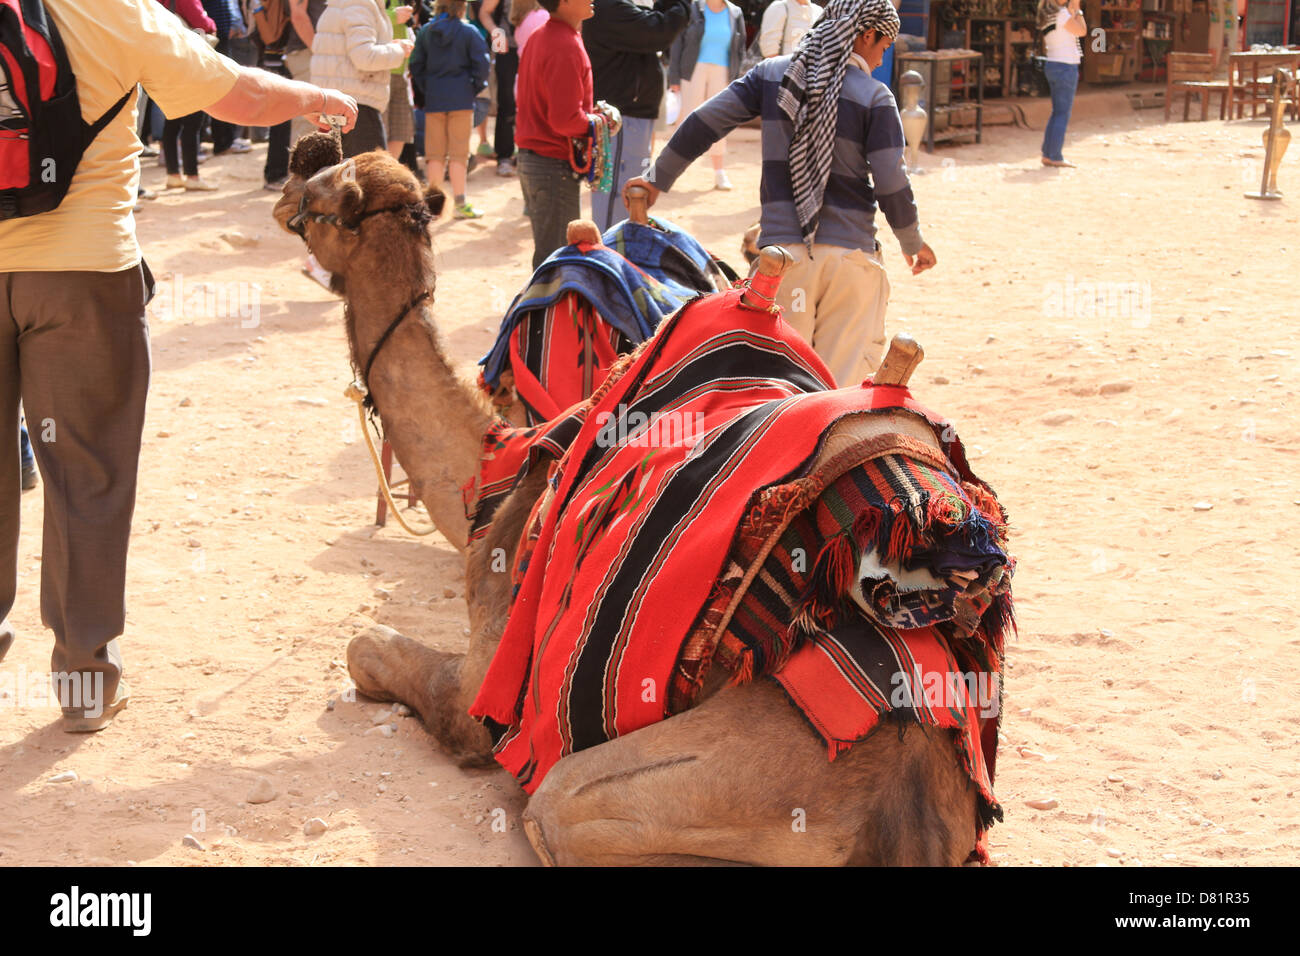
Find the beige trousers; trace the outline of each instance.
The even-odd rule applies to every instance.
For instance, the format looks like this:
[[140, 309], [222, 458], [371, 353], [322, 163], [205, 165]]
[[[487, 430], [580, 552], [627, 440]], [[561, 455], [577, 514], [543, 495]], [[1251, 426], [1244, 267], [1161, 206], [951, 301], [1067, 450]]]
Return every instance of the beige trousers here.
[[[705, 102], [724, 90], [729, 84], [727, 67], [715, 64], [697, 63], [691, 78], [682, 82], [681, 87], [682, 104], [679, 116], [679, 124], [692, 112]], [[708, 156], [725, 156], [726, 145], [724, 136], [710, 147]]]
[[885, 347], [884, 320], [890, 289], [888, 277], [877, 253], [816, 243], [811, 259], [805, 246], [786, 245], [795, 261], [785, 274], [776, 297], [786, 321], [807, 340], [829, 368], [839, 386], [858, 384], [879, 367]]

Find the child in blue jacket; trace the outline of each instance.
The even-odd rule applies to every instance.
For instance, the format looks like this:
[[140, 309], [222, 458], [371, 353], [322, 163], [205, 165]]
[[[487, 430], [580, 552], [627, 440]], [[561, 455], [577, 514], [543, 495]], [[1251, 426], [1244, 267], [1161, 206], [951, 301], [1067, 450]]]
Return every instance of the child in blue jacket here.
[[490, 63], [487, 45], [478, 31], [464, 20], [466, 0], [438, 0], [435, 19], [420, 29], [410, 62], [412, 83], [422, 92], [425, 117], [425, 156], [429, 184], [441, 185], [445, 171], [449, 171], [453, 195], [454, 214], [457, 219], [479, 219], [483, 214], [467, 203], [466, 184], [474, 101], [476, 94], [487, 86]]

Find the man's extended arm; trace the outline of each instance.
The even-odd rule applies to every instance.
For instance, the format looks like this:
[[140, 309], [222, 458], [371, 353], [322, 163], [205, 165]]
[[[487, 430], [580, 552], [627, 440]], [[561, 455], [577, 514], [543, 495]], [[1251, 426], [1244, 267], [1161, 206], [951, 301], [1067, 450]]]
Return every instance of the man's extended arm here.
[[600, 9], [599, 15], [585, 22], [582, 31], [584, 40], [618, 50], [637, 53], [656, 53], [666, 49], [686, 25], [690, 11], [689, 0], [656, 0], [653, 9], [642, 8], [629, 0], [612, 0]]
[[342, 115], [347, 118], [344, 131], [351, 130], [356, 121], [357, 105], [353, 98], [336, 90], [321, 89], [310, 84], [291, 80], [259, 69], [244, 67], [230, 92], [204, 109], [215, 119], [237, 125], [260, 126], [273, 126], [296, 117], [309, 114]]
[[704, 154], [716, 142], [740, 125], [760, 115], [761, 111], [761, 81], [756, 68], [729, 85], [726, 89], [702, 105], [686, 117], [660, 154], [647, 178], [658, 190], [667, 191], [690, 163]]
[[881, 86], [867, 115], [863, 141], [864, 154], [871, 171], [875, 199], [900, 245], [902, 251], [914, 275], [931, 267], [936, 261], [933, 252], [922, 238], [919, 226], [919, 215], [905, 165], [905, 140], [896, 103], [887, 88]]

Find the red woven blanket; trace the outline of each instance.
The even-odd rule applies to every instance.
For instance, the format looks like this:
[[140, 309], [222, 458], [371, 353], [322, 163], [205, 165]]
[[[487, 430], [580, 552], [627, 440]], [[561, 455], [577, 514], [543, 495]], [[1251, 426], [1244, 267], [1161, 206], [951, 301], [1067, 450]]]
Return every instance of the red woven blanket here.
[[870, 733], [891, 704], [887, 695], [864, 693], [858, 675], [822, 665], [847, 644], [866, 662], [880, 657], [884, 646], [922, 692], [904, 702], [920, 722], [954, 729], [969, 772], [986, 798], [981, 818], [996, 810], [991, 791], [991, 754], [978, 744], [989, 722], [967, 706], [930, 706], [924, 694], [925, 674], [967, 670], [938, 626], [901, 630], [876, 623], [854, 635], [836, 629], [833, 614], [792, 640], [793, 653], [771, 653], [761, 666], [738, 667], [744, 654], [709, 627], [726, 565], [745, 533], [778, 534], [818, 499], [826, 483], [807, 476], [831, 428], [846, 417], [901, 407], [931, 423], [944, 453], [934, 460], [958, 476], [942, 491], [962, 497], [965, 486], [997, 503], [973, 475], [951, 428], [916, 403], [906, 389], [889, 387], [830, 388], [831, 375], [803, 340], [778, 317], [740, 307], [737, 291], [707, 297], [679, 311], [587, 412], [555, 478], [556, 493], [537, 533], [504, 636], [470, 713], [498, 724], [497, 759], [532, 793], [560, 757], [654, 723], [693, 703], [691, 688], [674, 688], [674, 669], [688, 656], [701, 682], [716, 647], [748, 680], [781, 668], [782, 685], [837, 752]]

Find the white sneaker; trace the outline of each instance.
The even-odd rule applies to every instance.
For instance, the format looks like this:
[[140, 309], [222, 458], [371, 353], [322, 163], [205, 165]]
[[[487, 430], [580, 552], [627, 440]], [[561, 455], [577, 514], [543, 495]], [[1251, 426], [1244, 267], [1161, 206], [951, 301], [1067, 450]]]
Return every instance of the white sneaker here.
[[732, 183], [724, 170], [719, 169], [715, 171], [715, 189], [726, 191], [730, 191], [734, 188]]

